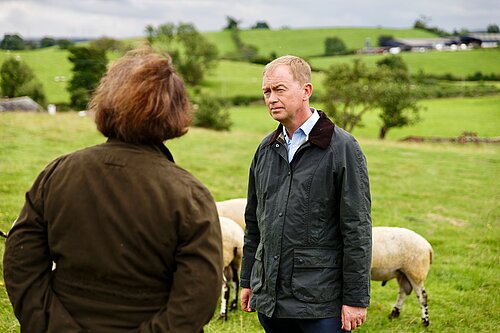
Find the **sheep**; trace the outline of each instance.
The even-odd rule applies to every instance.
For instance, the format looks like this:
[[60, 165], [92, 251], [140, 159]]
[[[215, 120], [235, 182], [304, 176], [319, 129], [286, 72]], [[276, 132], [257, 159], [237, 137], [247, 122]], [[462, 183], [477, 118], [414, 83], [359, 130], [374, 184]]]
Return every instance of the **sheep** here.
[[234, 294], [231, 300], [230, 309], [233, 310], [237, 308], [238, 301], [239, 279], [239, 272], [241, 268], [241, 264], [243, 251], [243, 243], [244, 233], [240, 226], [236, 222], [229, 218], [223, 216], [219, 216], [223, 241], [223, 262], [224, 267], [223, 274], [223, 282], [221, 296], [221, 303], [219, 319], [226, 320], [228, 315], [227, 312], [230, 295], [230, 284], [232, 284]]
[[420, 304], [421, 310], [421, 318], [423, 326], [429, 326], [429, 320], [427, 302], [427, 295], [424, 288], [424, 281], [428, 273], [432, 260], [433, 251], [431, 246], [428, 241], [418, 234], [408, 229], [393, 227], [374, 227], [372, 236], [373, 240], [371, 272], [371, 280], [378, 281], [383, 281], [382, 285], [384, 286], [388, 280], [396, 278], [399, 286], [399, 294], [395, 305], [389, 317], [391, 319], [398, 317], [402, 308], [405, 298], [414, 289]]
[[245, 228], [245, 216], [244, 218], [246, 203], [247, 205], [247, 198], [237, 198], [218, 202], [216, 204], [219, 216], [227, 217], [231, 219], [239, 224], [244, 231]]

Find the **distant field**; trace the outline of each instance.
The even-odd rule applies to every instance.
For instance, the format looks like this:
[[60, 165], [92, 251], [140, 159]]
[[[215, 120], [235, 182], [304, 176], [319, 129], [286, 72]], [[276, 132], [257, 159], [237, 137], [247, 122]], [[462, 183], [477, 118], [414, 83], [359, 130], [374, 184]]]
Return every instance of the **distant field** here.
[[[261, 54], [268, 55], [274, 51], [279, 55], [286, 54], [294, 54], [308, 58], [314, 68], [327, 69], [332, 63], [343, 62], [350, 62], [358, 57], [372, 66], [384, 56], [380, 55], [321, 57], [311, 57], [323, 53], [323, 42], [326, 37], [337, 36], [343, 39], [349, 48], [362, 48], [368, 37], [374, 46], [380, 35], [392, 35], [396, 37], [433, 37], [428, 32], [412, 29], [362, 28], [324, 28], [320, 29], [241, 30], [241, 37], [245, 42], [258, 46]], [[500, 50], [478, 50], [462, 52], [443, 52], [405, 53], [401, 55], [414, 74], [422, 69], [425, 73], [440, 74], [450, 73], [457, 76], [465, 76], [480, 71], [484, 74], [495, 73], [500, 76]], [[71, 64], [68, 60], [68, 52], [54, 47], [29, 51], [0, 51], [0, 64], [7, 56], [18, 56], [27, 62], [43, 85], [49, 103], [69, 103], [69, 96], [66, 87], [72, 75]], [[260, 96], [261, 75], [263, 66], [247, 63], [222, 60], [214, 71], [208, 75], [201, 89], [210, 91], [213, 95], [222, 97], [247, 96]], [[234, 46], [228, 31], [204, 33], [217, 45], [221, 54], [231, 52]], [[313, 81], [317, 92], [321, 90], [322, 73], [313, 73]], [[116, 59], [117, 54], [109, 53], [107, 57], [111, 60]], [[127, 43], [139, 43], [137, 39], [127, 41]], [[56, 81], [56, 77], [63, 77], [65, 81]]]
[[[413, 29], [367, 28], [318, 28], [316, 29], [286, 29], [270, 30], [264, 29], [242, 30], [240, 35], [244, 43], [248, 43], [257, 47], [260, 55], [267, 56], [274, 52], [279, 56], [287, 54], [292, 54], [303, 57], [310, 57], [323, 54], [325, 50], [324, 46], [324, 42], [327, 37], [338, 37], [342, 39], [348, 49], [360, 49], [364, 47], [367, 40], [370, 42], [371, 46], [377, 46], [379, 36], [384, 35], [390, 35], [396, 38], [428, 38], [435, 37], [435, 35], [423, 30]], [[218, 45], [219, 50], [221, 54], [230, 53], [236, 50], [229, 31], [204, 33], [208, 38]]]
[[[458, 77], [465, 77], [474, 73], [480, 71], [484, 74], [493, 74], [500, 75], [500, 49], [479, 49], [481, 50], [459, 51], [454, 52], [446, 51], [433, 51], [421, 53], [411, 52], [406, 52], [399, 54], [407, 64], [412, 74], [417, 74], [421, 69], [424, 73], [431, 74], [451, 74]], [[351, 56], [316, 57], [309, 59], [312, 66], [319, 69], [327, 69], [331, 64], [338, 63], [351, 63], [355, 59], [360, 59], [364, 62], [375, 67], [375, 63], [387, 55], [353, 55]]]
[[[34, 72], [35, 76], [42, 82], [48, 103], [56, 103], [69, 102], [69, 95], [65, 87], [72, 77], [71, 64], [67, 58], [68, 52], [55, 47], [26, 51], [0, 51], [0, 64], [6, 57], [13, 56], [18, 56], [30, 66]], [[56, 77], [63, 77], [65, 81], [56, 81]]]

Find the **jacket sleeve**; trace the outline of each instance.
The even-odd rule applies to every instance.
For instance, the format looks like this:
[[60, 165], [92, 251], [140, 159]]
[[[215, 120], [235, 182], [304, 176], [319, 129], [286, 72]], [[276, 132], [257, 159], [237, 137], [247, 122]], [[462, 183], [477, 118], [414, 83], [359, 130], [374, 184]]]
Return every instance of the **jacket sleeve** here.
[[344, 246], [343, 269], [343, 304], [353, 306], [368, 307], [370, 299], [370, 276], [372, 241], [371, 230], [372, 230], [370, 209], [371, 203], [368, 174], [366, 160], [357, 141], [351, 137], [344, 146], [340, 161], [340, 182], [339, 205], [341, 229]]
[[186, 216], [181, 218], [178, 231], [179, 237], [175, 259], [176, 265], [169, 299], [166, 305], [147, 322], [143, 323], [138, 330], [142, 333], [165, 333], [169, 332], [182, 333], [189, 333], [200, 332], [205, 324], [209, 322], [213, 315], [221, 292], [223, 263], [221, 229], [214, 200], [206, 188], [198, 188], [192, 191], [190, 201], [184, 209]]
[[[52, 268], [52, 261], [48, 245], [47, 226], [43, 216], [43, 188], [46, 180], [57, 165], [57, 160], [52, 163], [40, 174], [31, 188], [26, 194], [25, 203], [17, 219], [9, 232], [5, 245], [5, 251], [3, 260], [5, 285], [16, 316], [21, 324], [21, 332], [51, 332], [56, 331], [75, 332], [79, 331], [79, 326], [77, 325], [53, 292], [50, 283]], [[56, 316], [60, 319], [64, 318], [64, 327], [58, 325], [59, 320], [51, 322], [51, 316]]]
[[258, 225], [256, 213], [257, 207], [257, 199], [254, 170], [256, 157], [254, 160], [250, 168], [248, 185], [247, 204], [245, 211], [245, 232], [242, 265], [240, 276], [240, 286], [243, 288], [250, 288], [250, 277], [255, 259], [255, 255], [260, 239], [260, 233]]

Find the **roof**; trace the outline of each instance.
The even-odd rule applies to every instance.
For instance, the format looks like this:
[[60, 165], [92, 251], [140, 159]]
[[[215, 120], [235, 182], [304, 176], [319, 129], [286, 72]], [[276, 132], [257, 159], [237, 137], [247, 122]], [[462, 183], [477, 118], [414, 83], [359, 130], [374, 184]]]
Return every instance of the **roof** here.
[[9, 111], [44, 111], [44, 108], [27, 96], [23, 96], [25, 97], [21, 97], [6, 99], [0, 99], [0, 112]]
[[455, 41], [455, 39], [453, 38], [419, 38], [411, 39], [403, 38], [399, 38], [395, 40], [404, 45], [411, 47], [434, 47], [437, 45], [447, 45]]
[[500, 33], [469, 33], [464, 36], [467, 37], [479, 40], [482, 42], [500, 42]]

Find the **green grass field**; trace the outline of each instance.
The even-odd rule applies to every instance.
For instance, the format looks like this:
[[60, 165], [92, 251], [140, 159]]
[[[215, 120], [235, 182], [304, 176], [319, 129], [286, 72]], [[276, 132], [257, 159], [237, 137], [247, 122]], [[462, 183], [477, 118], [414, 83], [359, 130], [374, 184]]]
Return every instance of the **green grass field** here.
[[[405, 52], [400, 55], [408, 66], [411, 73], [416, 74], [421, 71], [427, 74], [451, 74], [457, 77], [465, 77], [474, 73], [480, 71], [484, 74], [500, 74], [500, 49], [477, 49], [479, 50], [457, 51], [453, 52], [447, 51], [433, 51], [421, 53], [415, 52]], [[331, 65], [335, 63], [351, 63], [355, 59], [360, 59], [369, 65], [373, 66], [387, 55], [354, 55], [350, 56], [315, 57], [310, 59], [311, 65], [319, 69], [326, 69]]]
[[[259, 48], [259, 53], [266, 56], [275, 51], [277, 55], [290, 54], [307, 57], [315, 68], [324, 69], [337, 62], [350, 62], [356, 58], [361, 58], [370, 65], [374, 65], [384, 55], [366, 55], [323, 57], [313, 57], [324, 53], [324, 38], [332, 36], [337, 36], [343, 39], [348, 48], [362, 48], [367, 38], [375, 45], [380, 35], [391, 35], [395, 37], [405, 38], [434, 37], [426, 31], [411, 29], [366, 28], [322, 28], [316, 29], [242, 30], [241, 37], [244, 42], [255, 45]], [[413, 74], [422, 69], [425, 73], [440, 74], [450, 73], [461, 78], [479, 71], [485, 74], [500, 74], [500, 50], [495, 50], [482, 50], [449, 52], [404, 53], [402, 56]], [[37, 78], [42, 82], [48, 103], [69, 103], [69, 95], [66, 88], [72, 76], [71, 64], [68, 60], [68, 51], [61, 50], [56, 47], [27, 51], [0, 51], [0, 64], [6, 57], [13, 56], [20, 57], [32, 68]], [[202, 88], [209, 91], [216, 96], [227, 98], [237, 96], [261, 96], [260, 83], [263, 66], [247, 63], [222, 60], [214, 70], [208, 74]], [[221, 55], [234, 51], [234, 46], [228, 31], [203, 33], [216, 44]], [[321, 72], [313, 79], [318, 91], [321, 91]], [[131, 45], [139, 44], [138, 39], [123, 41]], [[107, 57], [111, 60], [116, 59], [117, 54], [110, 53]], [[64, 77], [64, 81], [57, 81], [55, 77]]]
[[[373, 225], [401, 226], [413, 229], [428, 239], [434, 249], [434, 260], [426, 285], [429, 298], [430, 328], [424, 329], [420, 324], [418, 303], [414, 294], [407, 298], [400, 318], [392, 321], [386, 319], [397, 297], [397, 283], [391, 280], [384, 288], [378, 283], [372, 284], [372, 304], [368, 312], [368, 320], [357, 332], [497, 332], [500, 325], [500, 283], [498, 279], [500, 272], [500, 205], [500, 147], [496, 145], [415, 144], [398, 142], [399, 138], [412, 135], [456, 136], [464, 129], [477, 131], [480, 136], [500, 136], [500, 96], [484, 98], [448, 99], [425, 101], [427, 109], [419, 126], [389, 132], [388, 141], [379, 141], [376, 114], [366, 118], [366, 128], [354, 131], [367, 157], [371, 184]], [[16, 217], [23, 203], [24, 193], [44, 166], [56, 156], [87, 146], [103, 142], [104, 138], [96, 131], [91, 119], [78, 117], [76, 113], [68, 112], [51, 116], [44, 114], [0, 113], [0, 229], [6, 232]], [[231, 132], [216, 132], [192, 127], [186, 136], [167, 143], [179, 165], [192, 173], [206, 184], [217, 200], [245, 196], [248, 168], [257, 145], [265, 134], [275, 128], [276, 124], [266, 113], [264, 106], [251, 106], [230, 109], [234, 126]], [[239, 311], [230, 313], [230, 320], [224, 323], [214, 319], [206, 328], [206, 333], [262, 332], [255, 314], [245, 314]], [[0, 288], [0, 332], [20, 332], [4, 289]]]
[[[396, 38], [431, 38], [436, 36], [426, 31], [415, 29], [394, 29], [382, 28], [328, 28], [306, 29], [284, 29], [270, 30], [264, 29], [242, 30], [240, 36], [243, 42], [249, 44], [256, 46], [260, 55], [264, 56], [268, 56], [273, 52], [279, 56], [287, 54], [293, 54], [302, 57], [310, 57], [323, 54], [325, 50], [324, 45], [325, 39], [329, 37], [338, 37], [343, 40], [348, 49], [360, 49], [365, 47], [365, 41], [369, 40], [372, 46], [377, 46], [379, 36], [384, 35], [390, 35]], [[221, 54], [225, 54], [235, 52], [235, 46], [229, 31], [221, 31], [205, 33], [206, 37], [217, 45]]]

